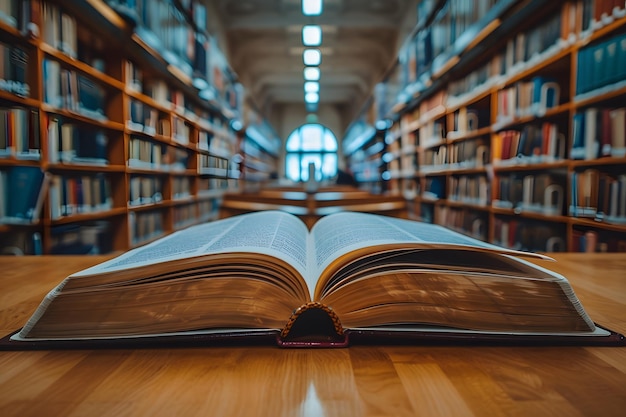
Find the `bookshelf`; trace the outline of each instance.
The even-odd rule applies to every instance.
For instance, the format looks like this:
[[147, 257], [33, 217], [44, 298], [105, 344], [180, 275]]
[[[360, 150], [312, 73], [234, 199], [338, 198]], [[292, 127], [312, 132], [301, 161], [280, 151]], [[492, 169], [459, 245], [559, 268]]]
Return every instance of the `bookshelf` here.
[[[388, 126], [380, 156], [387, 163], [377, 180], [385, 193], [405, 195], [416, 219], [442, 224], [487, 241], [516, 249], [539, 251], [626, 251], [626, 157], [624, 140], [626, 84], [626, 4], [622, 1], [594, 0], [533, 1], [482, 0], [467, 8], [468, 2], [451, 0], [421, 2], [418, 23], [399, 51], [398, 59], [373, 93], [373, 100], [361, 113], [368, 123]], [[343, 150], [357, 174], [373, 137], [358, 144], [347, 135]], [[363, 189], [371, 185], [363, 181]]]
[[[0, 129], [0, 251], [13, 254], [102, 253], [126, 250], [192, 224], [217, 219], [222, 194], [240, 189], [243, 182], [240, 165], [245, 158], [244, 138], [253, 144], [272, 140], [259, 135], [251, 140], [245, 132], [245, 93], [211, 35], [206, 30], [206, 10], [201, 2], [173, 0], [138, 1], [112, 0], [10, 0], [2, 3], [0, 13]], [[256, 146], [254, 157], [267, 160], [258, 170], [275, 171], [275, 160], [266, 158], [263, 146]]]

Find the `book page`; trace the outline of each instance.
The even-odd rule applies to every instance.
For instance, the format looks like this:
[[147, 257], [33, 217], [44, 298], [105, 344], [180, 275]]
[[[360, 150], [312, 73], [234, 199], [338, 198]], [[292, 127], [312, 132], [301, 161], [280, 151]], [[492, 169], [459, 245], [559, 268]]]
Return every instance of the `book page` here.
[[247, 214], [194, 226], [176, 232], [142, 247], [131, 250], [118, 257], [77, 273], [72, 276], [82, 276], [108, 272], [169, 261], [211, 254], [241, 252], [261, 253], [277, 257], [293, 265], [302, 275], [306, 275], [308, 229], [300, 219], [290, 214], [277, 211], [267, 211]]
[[335, 259], [344, 254], [360, 248], [385, 244], [410, 243], [417, 243], [432, 247], [438, 246], [467, 247], [499, 251], [498, 252], [546, 258], [541, 255], [509, 250], [466, 236], [437, 225], [396, 218], [365, 213], [343, 212], [324, 217], [317, 222], [311, 231], [315, 254], [313, 267], [318, 275]]

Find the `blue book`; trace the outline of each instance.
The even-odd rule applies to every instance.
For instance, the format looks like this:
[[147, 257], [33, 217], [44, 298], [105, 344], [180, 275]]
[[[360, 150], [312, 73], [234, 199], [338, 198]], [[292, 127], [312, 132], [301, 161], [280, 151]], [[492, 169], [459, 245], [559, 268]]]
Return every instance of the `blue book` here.
[[4, 199], [6, 202], [5, 216], [0, 221], [6, 224], [25, 224], [36, 223], [39, 219], [42, 206], [46, 191], [47, 177], [40, 167], [36, 166], [16, 166], [8, 167], [6, 186]]
[[615, 75], [616, 77], [616, 81], [626, 81], [626, 34], [623, 34], [617, 38], [616, 64], [617, 62], [616, 69], [617, 71]]
[[589, 78], [587, 62], [589, 61], [589, 54], [590, 48], [583, 48], [579, 50], [577, 58], [576, 83], [576, 94], [578, 95], [583, 94], [589, 91], [588, 86], [588, 82]]
[[618, 42], [619, 44], [617, 37], [609, 40], [604, 44], [605, 50], [605, 68], [604, 77], [602, 80], [603, 85], [610, 85], [620, 81], [619, 75], [620, 69], [618, 59]]
[[600, 43], [593, 46], [591, 50], [591, 54], [590, 58], [591, 64], [591, 70], [589, 76], [588, 82], [590, 83], [588, 89], [590, 91], [603, 87], [604, 77], [605, 79], [606, 68], [604, 43]]
[[570, 159], [585, 159], [585, 112], [579, 112], [574, 115], [573, 119], [572, 140], [572, 147], [570, 153]]

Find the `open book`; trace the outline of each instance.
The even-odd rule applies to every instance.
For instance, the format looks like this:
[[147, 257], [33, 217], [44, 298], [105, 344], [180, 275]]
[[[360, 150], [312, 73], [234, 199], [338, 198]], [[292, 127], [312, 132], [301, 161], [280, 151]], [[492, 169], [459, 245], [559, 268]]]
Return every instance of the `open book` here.
[[461, 235], [440, 226], [371, 214], [344, 212], [323, 217], [309, 230], [297, 216], [277, 211], [245, 214], [188, 228], [68, 277], [48, 294], [23, 328], [9, 339], [14, 346], [128, 346], [141, 344], [204, 343], [228, 340], [274, 342], [284, 346], [344, 346], [350, 343], [380, 343], [445, 341], [532, 342], [591, 344], [610, 344], [623, 341], [623, 336], [598, 327], [587, 314], [566, 279], [519, 257], [541, 255], [511, 251]]

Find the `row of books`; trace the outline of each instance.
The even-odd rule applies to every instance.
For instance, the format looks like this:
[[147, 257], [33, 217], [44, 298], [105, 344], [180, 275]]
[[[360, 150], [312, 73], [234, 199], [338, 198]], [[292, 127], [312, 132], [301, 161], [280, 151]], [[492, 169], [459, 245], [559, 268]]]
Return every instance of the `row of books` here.
[[[462, 78], [452, 80], [448, 87], [452, 102], [461, 102], [469, 93], [473, 94], [498, 82], [502, 77], [511, 75], [553, 53], [564, 45], [566, 39], [574, 30], [574, 24], [569, 22], [570, 9], [563, 7], [530, 28], [519, 32], [511, 38], [497, 55]], [[399, 56], [401, 75], [401, 84], [400, 95], [406, 95], [407, 88], [411, 90], [411, 84], [419, 80], [422, 73], [427, 77], [431, 62], [436, 67], [440, 67], [450, 58], [449, 51], [461, 34], [457, 29], [467, 29], [462, 25], [457, 27], [458, 21], [452, 14], [448, 14], [446, 8], [453, 9], [456, 2], [447, 1], [443, 11], [433, 24], [421, 32], [401, 49]], [[455, 48], [460, 51], [472, 40], [469, 34], [476, 35], [482, 27], [476, 26], [492, 7], [500, 2], [482, 2], [484, 7], [474, 7], [472, 2], [459, 0], [459, 10], [468, 9], [467, 13], [458, 16], [464, 20], [471, 15], [475, 25], [459, 40]]]
[[229, 163], [228, 159], [223, 158], [211, 155], [203, 154], [198, 154], [198, 173], [202, 175], [208, 175], [224, 177], [228, 176], [229, 167]]
[[566, 135], [559, 130], [563, 129], [556, 123], [549, 122], [537, 123], [532, 123], [524, 124], [519, 130], [515, 129], [505, 130], [497, 133], [494, 137], [492, 143], [492, 149], [494, 165], [517, 165], [547, 162], [552, 162], [564, 159], [566, 154]]
[[[429, 71], [434, 58], [448, 50], [470, 27], [481, 19], [497, 2], [496, 0], [471, 1], [467, 0], [451, 0], [446, 2], [441, 9], [437, 11], [435, 18], [432, 24], [419, 31], [402, 46], [399, 56], [402, 67], [401, 84], [405, 86], [417, 81], [421, 75]], [[431, 11], [432, 8], [425, 7]]]
[[566, 178], [564, 174], [554, 172], [554, 173], [521, 174], [501, 175], [498, 179], [498, 186], [497, 195], [492, 202], [493, 207], [511, 209], [523, 212], [532, 212], [552, 216], [564, 215], [565, 189]]
[[164, 213], [160, 210], [153, 210], [151, 211], [147, 211], [133, 212], [129, 213], [129, 229], [131, 244], [135, 246], [143, 244], [164, 234]]
[[447, 138], [447, 133], [446, 122], [444, 118], [440, 118], [442, 119], [431, 120], [425, 123], [419, 130], [419, 145], [423, 147], [433, 146], [437, 146], [443, 142]]
[[478, 139], [455, 142], [450, 145], [448, 165], [450, 169], [467, 169], [484, 167], [490, 162], [490, 156], [489, 147], [484, 139], [478, 137]]
[[569, 209], [569, 215], [576, 217], [583, 217], [590, 218], [614, 224], [626, 224], [626, 174], [613, 174], [601, 171], [595, 168], [589, 168], [584, 170], [571, 173], [570, 188], [571, 186], [571, 203]]
[[129, 195], [128, 206], [137, 206], [148, 205], [158, 203], [163, 200], [163, 179], [157, 176], [137, 175], [132, 175], [129, 181]]
[[461, 176], [454, 176], [449, 179], [447, 200], [460, 202], [471, 205], [480, 206], [488, 206], [490, 199], [490, 183], [485, 175], [478, 175], [472, 176], [465, 175]]
[[69, 69], [63, 68], [59, 62], [53, 59], [44, 58], [43, 62], [44, 100], [46, 104], [58, 109], [64, 109], [94, 119], [102, 121], [108, 120], [105, 110], [106, 106], [107, 98], [106, 90], [96, 81], [82, 73]]
[[60, 117], [50, 116], [48, 120], [47, 137], [48, 135], [48, 160], [52, 163], [57, 163], [105, 165], [109, 163], [108, 150], [109, 139], [107, 133], [102, 129], [92, 125], [76, 123], [70, 120], [66, 120]]
[[448, 96], [448, 105], [454, 105], [459, 104], [467, 100], [471, 96], [475, 96], [485, 91], [496, 83], [501, 75], [501, 70], [502, 66], [499, 54], [497, 57], [492, 59], [481, 65], [476, 69], [461, 77], [456, 78], [450, 81], [447, 88]]
[[39, 112], [36, 108], [14, 107], [0, 107], [0, 157], [14, 157], [20, 159], [39, 160], [41, 153], [39, 123]]
[[109, 221], [100, 220], [78, 223], [68, 224], [53, 226], [50, 231], [50, 235], [51, 244], [50, 253], [64, 255], [74, 254], [85, 255], [93, 255], [109, 253], [113, 250], [111, 230], [111, 225]]
[[42, 234], [40, 230], [34, 230], [31, 228], [17, 228], [8, 233], [9, 232], [0, 233], [0, 255], [20, 256], [25, 255], [39, 255], [43, 254]]
[[488, 240], [488, 223], [487, 214], [484, 212], [468, 210], [456, 207], [440, 206], [434, 208], [436, 222], [456, 231], [484, 241]]
[[197, 213], [199, 209], [199, 204], [193, 203], [190, 204], [180, 205], [173, 207], [173, 223], [174, 229], [180, 229], [189, 226], [198, 222], [198, 218]]
[[541, 116], [545, 114], [546, 110], [558, 106], [560, 102], [560, 86], [556, 81], [540, 76], [536, 76], [528, 81], [520, 81], [509, 87], [502, 89], [497, 92], [497, 103], [496, 126], [502, 126], [510, 123], [519, 118], [529, 116]]
[[541, 222], [530, 219], [520, 219], [503, 216], [497, 216], [494, 220], [494, 238], [493, 243], [504, 247], [519, 250], [537, 252], [562, 252], [567, 251], [567, 243], [564, 238], [565, 232], [564, 225], [555, 223], [554, 224]]
[[577, 252], [597, 252], [601, 253], [612, 252], [626, 252], [626, 240], [624, 237], [623, 233], [612, 232], [603, 230], [581, 229], [574, 229], [572, 232], [572, 251]]
[[176, 176], [172, 178], [172, 200], [182, 200], [190, 198], [192, 194], [192, 184], [191, 177], [185, 176]]
[[435, 171], [440, 169], [447, 168], [447, 161], [448, 147], [445, 145], [441, 145], [433, 148], [429, 148], [424, 151], [423, 162], [420, 169], [424, 172], [428, 172]]
[[597, 30], [611, 23], [615, 20], [626, 16], [626, 3], [622, 0], [582, 0], [583, 18], [582, 27], [583, 31], [590, 32]]
[[140, 132], [150, 136], [160, 135], [167, 136], [171, 136], [171, 123], [168, 116], [162, 116], [158, 110], [137, 99], [132, 98], [129, 100], [128, 115], [126, 119], [126, 127], [134, 132]]
[[217, 102], [221, 107], [237, 113], [241, 113], [242, 97], [241, 85], [237, 83], [232, 75], [225, 57], [218, 46], [217, 40], [206, 32], [206, 23], [207, 19], [206, 6], [201, 2], [193, 0], [191, 8], [181, 8], [178, 1], [162, 0], [108, 0], [108, 2], [118, 13], [135, 21], [136, 25], [135, 30], [144, 42], [163, 56], [166, 61], [194, 80], [194, 85], [200, 88], [202, 99]]
[[[0, 224], [29, 224], [39, 221], [44, 196], [47, 192], [50, 218], [54, 220], [77, 214], [94, 213], [110, 210], [113, 206], [112, 187], [111, 179], [103, 173], [75, 174], [46, 174], [37, 166], [11, 166], [0, 170]], [[141, 176], [133, 176], [130, 181], [129, 198], [129, 205], [133, 206], [157, 203], [162, 200], [162, 181], [159, 177]], [[191, 176], [175, 176], [172, 182], [172, 199], [184, 199], [190, 197], [192, 190]], [[203, 195], [203, 190], [210, 193], [220, 189], [226, 189], [229, 185], [227, 181], [219, 183], [213, 178], [199, 180], [199, 196]]]
[[618, 33], [607, 38], [587, 45], [579, 50], [577, 60], [576, 85], [576, 93], [577, 97], [582, 97], [589, 93], [593, 94], [601, 92], [605, 89], [613, 89], [617, 85], [621, 86], [626, 85], [626, 33]]
[[53, 2], [46, 1], [41, 3], [41, 24], [43, 27], [41, 31], [42, 41], [73, 58], [77, 58], [78, 47], [77, 42], [77, 26], [76, 19], [62, 8]]
[[190, 140], [191, 128], [190, 126], [184, 119], [177, 116], [173, 116], [172, 129], [172, 137], [176, 142], [184, 145], [189, 144]]
[[196, 182], [197, 192], [198, 197], [213, 197], [217, 195], [221, 195], [221, 192], [227, 190], [230, 185], [230, 180], [226, 178], [220, 177], [204, 176], [196, 178]]
[[101, 212], [109, 210], [113, 207], [112, 188], [111, 179], [103, 173], [90, 173], [83, 175], [51, 175], [48, 193], [48, 204], [50, 208], [50, 216], [52, 220], [77, 214]]
[[185, 113], [185, 101], [183, 92], [173, 88], [162, 79], [157, 77], [145, 77], [143, 71], [133, 62], [129, 60], [124, 60], [124, 75], [126, 88], [135, 92], [141, 93], [151, 98], [162, 107], [166, 109], [172, 109], [181, 113]]
[[451, 126], [448, 125], [446, 137], [449, 139], [456, 139], [465, 136], [468, 132], [473, 132], [479, 129], [490, 126], [490, 113], [488, 108], [473, 108], [461, 107], [453, 113], [453, 117], [449, 119]]
[[590, 107], [576, 112], [573, 118], [572, 147], [570, 153], [570, 158], [588, 160], [609, 156], [618, 157], [622, 157], [626, 156], [626, 107], [612, 108]]
[[[546, 121], [541, 123], [535, 122], [527, 123], [517, 129], [502, 130], [495, 135], [492, 144], [493, 161], [495, 165], [520, 165], [552, 162], [565, 159], [568, 154], [566, 130], [560, 123]], [[576, 160], [581, 159], [589, 160], [607, 156], [622, 157], [626, 155], [626, 108], [605, 108], [591, 107], [577, 112], [573, 117], [572, 138], [572, 145], [569, 151], [569, 158]], [[438, 146], [425, 152], [425, 165], [438, 165], [449, 163], [454, 167], [465, 159], [458, 160], [456, 155], [457, 147], [466, 147], [471, 150], [474, 145], [458, 145], [453, 143], [448, 157], [445, 146], [439, 145], [442, 141], [436, 142], [432, 139], [432, 145]], [[440, 122], [435, 124], [439, 130], [443, 129], [443, 124]]]
[[161, 142], [145, 139], [141, 137], [131, 136], [129, 140], [129, 149], [127, 165], [132, 168], [146, 169], [151, 170], [166, 170], [169, 163], [167, 156], [167, 145]]
[[4, 42], [0, 42], [0, 90], [13, 94], [19, 97], [30, 97], [30, 86], [28, 82], [29, 71], [28, 67], [29, 61], [29, 54], [27, 50], [17, 45], [8, 44]]
[[508, 40], [506, 47], [500, 58], [501, 69], [500, 73], [509, 75], [518, 72], [528, 65], [533, 65], [544, 57], [544, 54], [550, 54], [564, 46], [563, 40], [573, 30], [565, 26], [572, 24], [567, 19], [566, 12], [567, 8], [562, 7], [554, 13], [526, 30], [519, 32]]
[[22, 32], [26, 32], [29, 28], [28, 26], [31, 20], [31, 10], [28, 0], [4, 0], [0, 2], [0, 21], [5, 24], [10, 26]]

